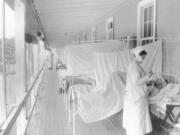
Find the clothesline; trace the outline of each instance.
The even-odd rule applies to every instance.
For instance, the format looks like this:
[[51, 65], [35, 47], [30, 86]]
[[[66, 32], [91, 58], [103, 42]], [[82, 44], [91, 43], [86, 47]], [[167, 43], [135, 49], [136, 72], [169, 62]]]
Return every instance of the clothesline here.
[[[116, 38], [112, 39], [108, 40], [110, 39], [95, 40], [91, 40], [81, 41], [72, 41], [72, 45], [74, 43], [78, 43], [75, 45], [80, 44], [78, 45], [82, 44], [95, 43], [101, 42], [116, 41], [123, 41], [127, 40], [132, 41], [144, 40], [148, 40], [149, 39], [149, 40], [153, 38], [147, 38], [148, 39], [144, 38], [134, 38], [120, 37], [121, 38]], [[159, 40], [167, 40], [180, 41], [180, 37], [157, 37], [152, 39], [156, 40], [154, 41]]]

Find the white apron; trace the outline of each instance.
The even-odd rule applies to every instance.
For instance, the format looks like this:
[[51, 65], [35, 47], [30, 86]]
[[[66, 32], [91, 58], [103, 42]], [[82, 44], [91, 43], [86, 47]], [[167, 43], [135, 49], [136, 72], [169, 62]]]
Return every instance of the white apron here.
[[151, 119], [150, 118], [149, 111], [148, 98], [146, 92], [146, 84], [137, 84], [137, 80], [141, 77], [143, 76], [144, 72], [139, 66], [136, 62], [132, 62], [128, 68], [126, 86], [126, 93], [124, 97], [123, 119], [123, 127], [126, 129], [127, 135], [144, 135], [152, 131]]

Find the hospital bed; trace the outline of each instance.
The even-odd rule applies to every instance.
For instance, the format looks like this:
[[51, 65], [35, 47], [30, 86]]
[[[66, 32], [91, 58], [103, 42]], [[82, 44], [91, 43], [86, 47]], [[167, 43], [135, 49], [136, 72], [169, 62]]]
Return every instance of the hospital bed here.
[[92, 78], [91, 79], [92, 75], [72, 75], [74, 76], [66, 75], [68, 76], [64, 76], [63, 80], [62, 78], [63, 82], [63, 88], [64, 100], [66, 108], [67, 110], [68, 108], [68, 100], [69, 102], [71, 97], [72, 99], [71, 95], [72, 97], [71, 93], [72, 94], [70, 90], [69, 92], [70, 88], [70, 87], [74, 87], [78, 85], [90, 85], [94, 86], [96, 82]]
[[77, 90], [77, 86], [79, 85], [83, 85], [93, 87], [95, 84], [95, 80], [93, 80], [90, 76], [92, 75], [75, 75], [73, 76], [67, 76], [63, 79], [65, 80], [64, 83], [64, 90], [63, 95], [64, 93], [64, 98], [65, 106], [67, 111], [68, 117], [68, 123], [69, 123], [68, 125], [71, 130], [72, 130], [72, 134], [75, 135], [75, 117], [78, 113], [78, 100], [79, 96]]
[[[116, 87], [119, 88], [120, 93], [114, 93], [121, 96], [117, 98], [119, 98], [122, 100], [117, 100], [117, 102], [121, 102], [120, 103], [114, 106], [118, 106], [111, 109], [108, 114], [102, 113], [104, 116], [97, 118], [97, 116], [100, 116], [100, 112], [97, 113], [97, 114], [90, 118], [89, 119], [83, 118], [81, 111], [80, 109], [79, 111], [80, 104], [82, 97], [80, 99], [81, 94], [86, 95], [86, 93], [90, 92], [91, 91], [97, 91], [98, 89], [96, 86], [96, 82], [93, 78], [92, 80], [92, 74], [91, 76], [85, 75], [86, 76], [81, 75], [77, 76], [67, 76], [66, 79], [68, 87], [67, 90], [68, 88], [67, 92], [64, 97], [65, 98], [65, 102], [66, 108], [68, 113], [69, 127], [71, 127], [73, 135], [75, 135], [76, 131], [75, 132], [76, 120], [75, 118], [77, 114], [79, 114], [85, 123], [97, 122], [98, 121], [105, 119], [122, 110], [123, 106], [123, 101], [122, 103], [123, 97], [123, 91], [125, 84], [125, 76], [126, 76], [124, 72], [113, 72], [110, 76], [109, 82], [106, 82], [107, 86], [107, 88], [102, 91], [106, 91], [108, 89], [108, 92], [104, 92], [104, 96], [106, 96], [110, 95], [109, 92], [112, 93], [113, 93], [113, 91], [109, 91], [109, 87], [111, 87], [113, 82], [114, 83], [118, 83], [118, 85], [114, 84], [113, 84], [115, 88]], [[110, 102], [108, 99], [104, 103]], [[89, 116], [94, 113], [89, 112]], [[105, 106], [101, 106], [101, 103], [100, 106], [102, 108]], [[115, 79], [118, 82], [114, 82]], [[100, 111], [98, 108], [97, 111]], [[92, 101], [95, 102], [97, 101]]]
[[169, 130], [175, 126], [179, 121], [177, 120], [180, 120], [180, 112], [175, 110], [180, 110], [180, 79], [178, 76], [162, 73], [157, 75], [161, 77], [159, 78], [163, 78], [166, 82], [166, 85], [161, 88], [159, 92], [155, 95], [149, 98], [150, 107], [151, 113], [157, 117], [159, 119], [160, 123], [159, 123], [161, 127], [168, 131]]

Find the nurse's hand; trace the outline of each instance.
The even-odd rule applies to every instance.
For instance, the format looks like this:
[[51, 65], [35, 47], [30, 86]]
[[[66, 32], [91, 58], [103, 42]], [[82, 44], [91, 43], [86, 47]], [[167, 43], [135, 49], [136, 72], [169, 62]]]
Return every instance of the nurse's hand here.
[[152, 74], [150, 78], [149, 76], [149, 80], [155, 81], [157, 78], [157, 77], [154, 73], [153, 76]]

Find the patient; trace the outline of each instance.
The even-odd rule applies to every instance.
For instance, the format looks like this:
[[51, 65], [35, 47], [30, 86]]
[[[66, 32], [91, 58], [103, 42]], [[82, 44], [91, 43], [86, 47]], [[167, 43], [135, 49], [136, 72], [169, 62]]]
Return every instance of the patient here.
[[157, 79], [149, 81], [147, 84], [147, 88], [149, 95], [148, 93], [149, 97], [151, 97], [156, 96], [159, 92], [160, 90], [166, 86], [167, 86], [168, 82], [164, 79], [166, 78], [162, 78], [164, 77], [162, 76], [158, 77]]

